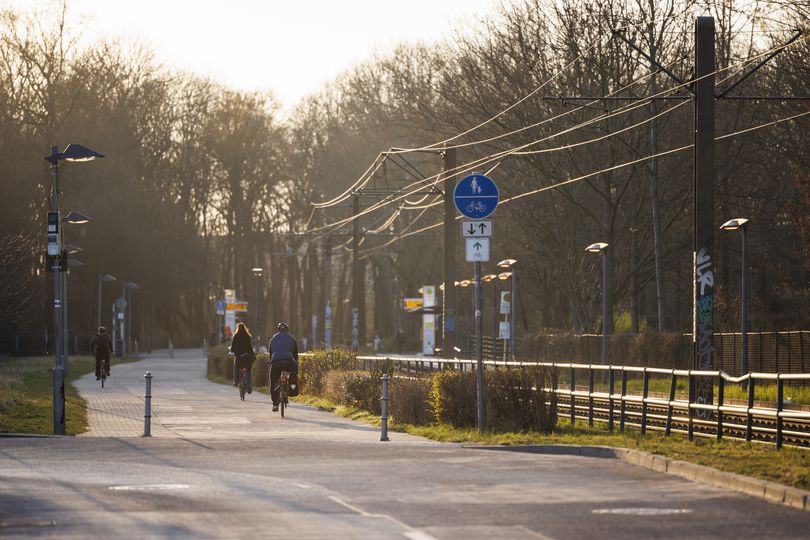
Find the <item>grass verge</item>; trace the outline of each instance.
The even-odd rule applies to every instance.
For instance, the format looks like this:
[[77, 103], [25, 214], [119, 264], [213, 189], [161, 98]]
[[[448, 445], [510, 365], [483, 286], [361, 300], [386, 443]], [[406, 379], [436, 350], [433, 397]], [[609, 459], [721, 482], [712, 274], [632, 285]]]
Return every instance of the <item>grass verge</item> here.
[[[479, 432], [474, 429], [460, 429], [444, 424], [428, 426], [418, 426], [394, 423], [389, 429], [443, 442], [455, 442], [485, 445], [567, 444], [572, 445], [606, 446], [636, 449], [729, 472], [775, 482], [802, 489], [810, 489], [810, 450], [796, 447], [784, 447], [779, 451], [772, 445], [732, 440], [716, 441], [712, 439], [698, 438], [691, 442], [680, 434], [667, 437], [655, 432], [642, 435], [636, 431], [612, 434], [597, 427], [591, 428], [585, 423], [577, 422], [574, 426], [562, 419], [553, 433], [548, 435], [540, 433], [507, 433]], [[353, 408], [335, 404], [322, 398], [307, 395], [296, 398], [297, 402], [304, 403], [345, 417], [380, 426], [380, 417]]]
[[[0, 357], [0, 433], [19, 433], [45, 435], [53, 433], [53, 405], [52, 372], [54, 360], [52, 356], [46, 357]], [[73, 435], [83, 433], [87, 428], [86, 402], [80, 396], [71, 383], [82, 376], [95, 370], [95, 359], [89, 356], [70, 356], [68, 375], [65, 386], [66, 434]], [[138, 360], [128, 357], [123, 359], [112, 358], [111, 366]]]

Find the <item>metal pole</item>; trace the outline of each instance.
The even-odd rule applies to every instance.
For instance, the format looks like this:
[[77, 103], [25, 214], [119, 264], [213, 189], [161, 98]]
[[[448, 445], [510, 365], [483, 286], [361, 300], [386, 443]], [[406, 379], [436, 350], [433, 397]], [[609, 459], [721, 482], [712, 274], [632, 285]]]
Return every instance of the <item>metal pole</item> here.
[[98, 275], [98, 298], [97, 321], [97, 328], [101, 326], [101, 293], [102, 281]]
[[516, 283], [517, 279], [516, 270], [516, 266], [514, 263], [511, 268], [512, 273], [511, 280], [510, 327], [510, 360], [515, 361], [515, 345], [516, 337], [515, 333], [516, 327], [515, 321], [516, 313], [516, 304], [517, 300], [516, 291]]
[[742, 374], [749, 373], [748, 350], [748, 324], [747, 303], [746, 254], [746, 225], [741, 226], [741, 238], [742, 242], [741, 255], [741, 315], [742, 361]]
[[476, 391], [477, 413], [477, 427], [479, 431], [483, 431], [485, 426], [484, 391], [483, 366], [483, 351], [482, 334], [483, 330], [482, 309], [481, 276], [481, 262], [475, 262], [475, 310], [476, 332]]
[[[65, 393], [64, 388], [65, 374], [63, 353], [62, 324], [62, 308], [61, 285], [62, 278], [61, 274], [62, 252], [57, 256], [51, 257], [51, 262], [54, 273], [54, 301], [55, 343], [55, 365], [52, 378], [53, 388], [53, 412], [54, 434], [65, 435]], [[58, 165], [58, 150], [56, 146], [51, 146], [51, 163], [52, 191], [50, 205], [53, 212], [59, 212], [58, 196], [59, 192]], [[61, 215], [59, 221], [59, 234], [61, 239]]]
[[493, 325], [492, 348], [492, 360], [497, 362], [497, 350], [499, 331], [499, 304], [497, 284], [498, 284], [498, 277], [492, 280], [493, 286]]
[[152, 375], [150, 371], [147, 371], [145, 375], [145, 403], [144, 426], [144, 437], [151, 437], [151, 385]]
[[260, 344], [259, 329], [259, 299], [258, 295], [259, 283], [259, 277], [258, 273], [254, 273], [255, 281], [255, 297], [254, 295], [256, 305], [254, 321], [254, 330], [253, 332], [255, 337], [254, 341], [257, 348]]
[[609, 327], [608, 298], [608, 268], [606, 251], [607, 247], [601, 251], [603, 267], [602, 286], [602, 339], [601, 364], [604, 365], [608, 365], [608, 337]]
[[382, 384], [381, 415], [381, 432], [380, 441], [389, 441], [388, 432], [388, 391], [389, 375], [386, 373], [381, 376]]
[[447, 148], [442, 152], [443, 171], [446, 175], [443, 181], [444, 195], [443, 252], [443, 277], [444, 283], [443, 306], [443, 339], [442, 358], [451, 359], [455, 357], [456, 335], [456, 296], [455, 277], [456, 273], [455, 254], [456, 238], [458, 231], [455, 227], [455, 211], [453, 199], [453, 194], [455, 187], [454, 177], [446, 172], [456, 169], [456, 148]]
[[[694, 370], [713, 370], [714, 332], [715, 328], [713, 312], [714, 292], [713, 258], [714, 254], [714, 200], [715, 166], [714, 146], [715, 126], [715, 52], [714, 19], [710, 17], [697, 17], [695, 28], [695, 72], [697, 79], [694, 84], [695, 93], [694, 184], [694, 297], [693, 301], [694, 339]], [[695, 386], [694, 403], [711, 404], [713, 400], [713, 380], [706, 377], [692, 377], [691, 381]], [[701, 409], [694, 412], [699, 418], [707, 419], [711, 416], [708, 411]]]
[[68, 373], [69, 355], [68, 314], [68, 279], [67, 281], [68, 272], [65, 254], [63, 251], [62, 263], [65, 267], [63, 272], [61, 272], [62, 278], [62, 318], [63, 360], [63, 364], [65, 368], [66, 377]]
[[359, 256], [360, 232], [360, 221], [359, 219], [360, 207], [359, 195], [355, 194], [353, 200], [353, 210], [352, 249], [352, 313], [357, 310], [357, 341], [354, 340], [354, 321], [352, 321], [352, 334], [353, 341], [352, 346], [355, 351], [365, 340], [365, 326], [364, 285], [363, 264]]

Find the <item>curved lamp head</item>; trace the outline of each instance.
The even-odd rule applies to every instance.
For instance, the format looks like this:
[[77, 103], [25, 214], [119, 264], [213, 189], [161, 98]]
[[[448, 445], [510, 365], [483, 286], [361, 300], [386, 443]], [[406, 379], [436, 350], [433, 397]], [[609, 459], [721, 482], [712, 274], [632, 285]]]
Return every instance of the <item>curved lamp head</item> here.
[[489, 274], [482, 277], [482, 281], [489, 282], [494, 280], [497, 279], [497, 275], [495, 274]]
[[585, 248], [585, 251], [592, 253], [599, 253], [605, 250], [610, 244], [599, 242], [590, 245]]
[[78, 212], [70, 211], [67, 216], [63, 218], [63, 221], [68, 223], [75, 224], [82, 224], [87, 223], [94, 220], [92, 218]]
[[123, 282], [123, 287], [130, 289], [136, 289], [136, 290], [141, 288], [137, 283], [131, 282], [125, 282], [124, 284]]
[[741, 228], [745, 228], [749, 220], [746, 218], [736, 218], [728, 221], [721, 225], [720, 229], [723, 230], [730, 231], [737, 230]]
[[74, 254], [82, 251], [82, 248], [79, 247], [71, 244], [67, 244], [63, 246], [63, 251], [69, 254]]
[[78, 144], [69, 144], [62, 153], [56, 152], [56, 147], [52, 147], [52, 154], [43, 158], [54, 165], [60, 160], [79, 162], [82, 161], [90, 161], [99, 158], [106, 157], [102, 154]]
[[502, 280], [506, 280], [510, 278], [512, 276], [512, 272], [506, 271], [508, 272], [503, 272], [498, 275], [498, 279]]
[[252, 272], [256, 277], [260, 277], [263, 273], [263, 268], [259, 267], [254, 267], [253, 269], [252, 267]]
[[117, 279], [115, 277], [109, 274], [104, 274], [106, 275], [99, 275], [98, 280], [100, 281], [109, 282], [114, 281]]
[[497, 266], [501, 268], [509, 268], [513, 266], [517, 263], [517, 260], [513, 259], [506, 259], [497, 263]]

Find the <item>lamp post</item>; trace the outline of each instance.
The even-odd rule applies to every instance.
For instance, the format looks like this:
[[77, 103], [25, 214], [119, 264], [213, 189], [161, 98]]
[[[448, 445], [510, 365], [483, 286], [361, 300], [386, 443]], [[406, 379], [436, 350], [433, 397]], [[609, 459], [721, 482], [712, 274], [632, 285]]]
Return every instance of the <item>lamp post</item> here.
[[607, 340], [608, 332], [608, 322], [609, 316], [608, 312], [607, 291], [607, 264], [606, 249], [610, 246], [606, 243], [593, 243], [584, 249], [588, 252], [601, 254], [603, 269], [602, 276], [602, 347], [600, 363], [607, 366], [608, 360], [608, 344]]
[[50, 163], [52, 183], [47, 224], [48, 246], [47, 244], [48, 266], [54, 273], [54, 292], [55, 346], [55, 366], [53, 372], [53, 403], [54, 433], [60, 435], [65, 434], [65, 393], [64, 389], [65, 369], [65, 353], [62, 338], [62, 329], [64, 318], [62, 306], [62, 273], [65, 257], [62, 247], [62, 240], [61, 217], [59, 205], [59, 175], [58, 166], [60, 160], [69, 161], [87, 161], [105, 156], [97, 152], [76, 144], [69, 144], [63, 152], [59, 152], [57, 146], [51, 146], [51, 153], [43, 158]]
[[99, 275], [97, 279], [98, 283], [98, 299], [97, 322], [97, 327], [101, 327], [101, 316], [102, 294], [102, 282], [109, 282], [117, 280], [115, 277], [109, 274], [105, 274], [103, 275]]
[[252, 268], [252, 272], [255, 277], [255, 302], [256, 304], [254, 322], [254, 335], [257, 347], [261, 345], [261, 339], [260, 335], [261, 331], [260, 318], [260, 306], [259, 283], [263, 274], [263, 268], [259, 267]]
[[[62, 280], [62, 308], [63, 312], [62, 323], [62, 334], [65, 375], [67, 375], [69, 367], [69, 339], [68, 316], [68, 279], [69, 269], [84, 265], [79, 261], [77, 261], [68, 256], [63, 263], [63, 272], [61, 272]], [[71, 256], [82, 251], [80, 247], [75, 246], [71, 244], [66, 244], [63, 248], [63, 253], [69, 256]]]
[[493, 282], [493, 330], [492, 361], [496, 360], [496, 347], [498, 335], [498, 319], [497, 314], [498, 310], [497, 299], [497, 274], [488, 274], [482, 277], [481, 280], [488, 283]]
[[[741, 369], [743, 374], [749, 373], [748, 352], [748, 334], [747, 299], [746, 260], [746, 228], [749, 220], [746, 218], [737, 218], [728, 221], [720, 227], [721, 230], [730, 231], [740, 230], [741, 236], [741, 339], [742, 343], [741, 352], [742, 356], [741, 361]], [[744, 381], [743, 390], [747, 386]]]
[[[504, 281], [512, 277], [512, 271], [506, 271], [498, 274], [498, 280]], [[511, 307], [514, 303], [514, 299], [511, 295], [511, 290], [510, 293], [510, 307], [508, 315], [511, 316]], [[503, 357], [506, 361], [507, 354], [507, 350], [506, 343], [504, 343]], [[512, 343], [512, 327], [510, 322], [510, 333], [509, 342]], [[498, 312], [500, 313], [502, 309], [502, 306], [499, 306]], [[500, 337], [500, 327], [498, 334]]]
[[517, 261], [514, 259], [506, 259], [499, 262], [497, 266], [501, 268], [507, 268], [511, 273], [511, 277], [510, 286], [511, 290], [510, 317], [510, 358], [513, 362], [515, 360], [515, 356], [516, 306], [517, 299], [516, 294], [516, 283], [517, 279], [516, 270], [516, 265]]
[[[125, 324], [126, 326], [124, 334], [124, 355], [132, 350], [131, 325], [132, 305], [132, 290], [140, 289], [140, 287], [137, 283], [131, 282], [125, 282], [123, 285], [123, 296], [125, 303], [124, 307], [125, 313]], [[129, 295], [127, 295], [127, 290], [130, 290]]]

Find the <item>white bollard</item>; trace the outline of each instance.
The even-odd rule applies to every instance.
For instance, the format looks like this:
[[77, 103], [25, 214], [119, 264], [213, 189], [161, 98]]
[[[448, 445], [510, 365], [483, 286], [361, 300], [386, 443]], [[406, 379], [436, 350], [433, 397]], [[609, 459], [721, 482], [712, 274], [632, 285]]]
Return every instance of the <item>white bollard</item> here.
[[380, 441], [390, 441], [387, 434], [388, 430], [388, 390], [389, 376], [386, 372], [381, 378], [382, 382], [381, 415], [381, 432]]

